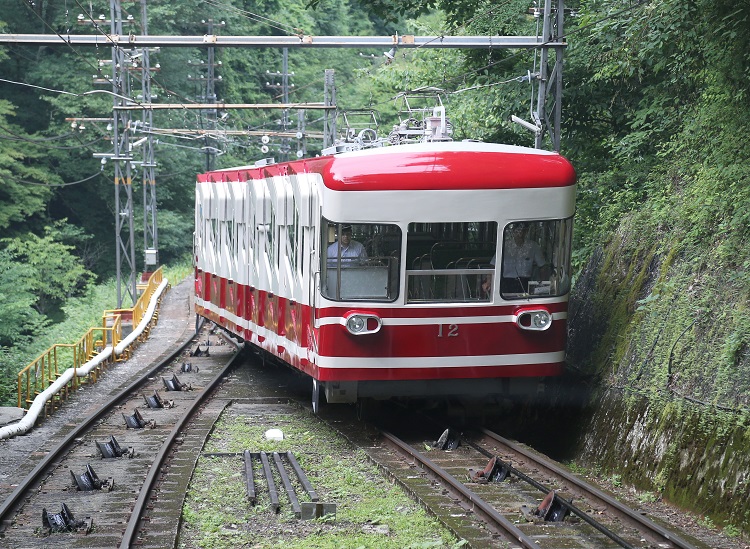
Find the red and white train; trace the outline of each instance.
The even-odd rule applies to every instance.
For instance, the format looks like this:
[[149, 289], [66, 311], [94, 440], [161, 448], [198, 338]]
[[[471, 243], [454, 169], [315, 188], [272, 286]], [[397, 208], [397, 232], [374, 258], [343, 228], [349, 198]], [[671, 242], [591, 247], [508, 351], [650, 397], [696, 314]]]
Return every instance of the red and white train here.
[[557, 153], [523, 147], [447, 140], [438, 132], [439, 138], [417, 143], [364, 147], [337, 147], [346, 151], [312, 158], [211, 171], [197, 177], [195, 219], [195, 311], [313, 378], [313, 408], [317, 413], [321, 391], [329, 402], [353, 402], [367, 398], [461, 396], [479, 397], [503, 394], [538, 378], [561, 374], [565, 358], [572, 230], [577, 179], [572, 165]]

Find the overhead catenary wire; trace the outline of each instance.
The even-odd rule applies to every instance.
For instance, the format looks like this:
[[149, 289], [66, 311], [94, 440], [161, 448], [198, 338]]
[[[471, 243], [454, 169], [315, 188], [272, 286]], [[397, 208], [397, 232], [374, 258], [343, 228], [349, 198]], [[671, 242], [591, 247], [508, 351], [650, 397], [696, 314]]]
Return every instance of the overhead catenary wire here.
[[302, 29], [288, 25], [261, 15], [226, 4], [217, 0], [203, 0], [206, 4], [232, 11], [248, 19], [267, 24], [278, 30], [285, 32], [289, 35], [298, 36], [302, 33]]
[[81, 180], [56, 184], [44, 183], [25, 180], [12, 176], [8, 175], [4, 175], [2, 179], [9, 179], [23, 185], [29, 185], [53, 188], [60, 187], [65, 187], [84, 183], [102, 175], [101, 171], [96, 173]]
[[[516, 59], [521, 56], [534, 52], [552, 42], [564, 40], [589, 28], [600, 24], [608, 20], [613, 19], [640, 7], [648, 3], [650, 0], [640, 0], [616, 12], [609, 14], [587, 24], [567, 32], [560, 36], [555, 36], [550, 39], [535, 46], [526, 51], [520, 51], [512, 54], [497, 61], [492, 62], [455, 76], [437, 83], [427, 84], [427, 86], [446, 88], [446, 86], [456, 82], [463, 81], [467, 78]], [[517, 77], [491, 84], [488, 84], [482, 87], [488, 87], [517, 81], [521, 81], [525, 77]], [[474, 89], [482, 89], [478, 87], [472, 87], [454, 91], [446, 90], [446, 94], [460, 93]], [[492, 10], [503, 6], [494, 6], [480, 15], [484, 15]]]
[[0, 139], [30, 143], [33, 144], [44, 145], [45, 149], [66, 150], [73, 150], [85, 148], [92, 149], [92, 146], [100, 143], [101, 139], [97, 139], [84, 143], [79, 140], [79, 144], [75, 146], [66, 146], [54, 145], [49, 142], [72, 138], [78, 139], [79, 135], [75, 132], [70, 132], [66, 134], [45, 138], [32, 138], [19, 135], [4, 126], [0, 125], [0, 130], [6, 131], [6, 134], [0, 134]]

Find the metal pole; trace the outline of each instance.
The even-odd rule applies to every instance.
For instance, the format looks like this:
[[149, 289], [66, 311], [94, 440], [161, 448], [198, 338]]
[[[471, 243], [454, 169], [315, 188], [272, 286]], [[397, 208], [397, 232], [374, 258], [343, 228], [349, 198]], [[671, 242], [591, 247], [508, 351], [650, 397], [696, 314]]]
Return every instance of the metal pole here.
[[[142, 169], [143, 191], [144, 267], [144, 271], [153, 271], [159, 263], [158, 258], [157, 200], [156, 195], [154, 138], [151, 129], [153, 125], [153, 110], [145, 109], [142, 115], [143, 130], [148, 132], [143, 145], [143, 162]], [[150, 104], [152, 100], [151, 85], [151, 71], [149, 53], [149, 48], [142, 48], [142, 95], [144, 103]], [[147, 0], [141, 0], [142, 6], [142, 28], [144, 35], [148, 35], [147, 22]]]
[[[326, 69], [324, 79], [324, 103], [326, 107], [333, 106], [336, 104], [335, 89], [335, 71], [332, 69]], [[331, 147], [335, 142], [336, 134], [336, 114], [326, 110], [324, 121], [324, 139], [323, 148]]]
[[[121, 47], [112, 47], [113, 81], [113, 106], [115, 113], [113, 126], [115, 203], [116, 249], [117, 307], [122, 307], [125, 300], [122, 291], [123, 285], [130, 297], [128, 303], [134, 305], [137, 299], [135, 273], [134, 229], [130, 145], [129, 139], [130, 115], [128, 110], [117, 110], [117, 107], [125, 104], [125, 98], [130, 96], [129, 80], [127, 75], [125, 53]], [[120, 0], [111, 0], [111, 30], [113, 34], [122, 35], [122, 21]], [[123, 284], [124, 273], [128, 273], [126, 283]]]

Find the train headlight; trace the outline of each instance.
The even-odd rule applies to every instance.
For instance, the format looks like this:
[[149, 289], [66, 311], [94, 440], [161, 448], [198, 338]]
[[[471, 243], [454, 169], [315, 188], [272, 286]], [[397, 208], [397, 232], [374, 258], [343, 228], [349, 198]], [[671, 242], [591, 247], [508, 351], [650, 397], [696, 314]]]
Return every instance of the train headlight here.
[[357, 335], [362, 335], [376, 333], [379, 331], [382, 325], [382, 320], [376, 315], [369, 313], [352, 312], [344, 316], [344, 324], [350, 334]]
[[359, 315], [355, 315], [350, 317], [347, 321], [347, 329], [353, 334], [358, 334], [365, 330], [366, 326], [366, 319]]
[[550, 328], [552, 321], [552, 315], [546, 309], [535, 309], [533, 310], [522, 310], [517, 312], [515, 316], [515, 321], [518, 327], [525, 330], [536, 331], [544, 331]]

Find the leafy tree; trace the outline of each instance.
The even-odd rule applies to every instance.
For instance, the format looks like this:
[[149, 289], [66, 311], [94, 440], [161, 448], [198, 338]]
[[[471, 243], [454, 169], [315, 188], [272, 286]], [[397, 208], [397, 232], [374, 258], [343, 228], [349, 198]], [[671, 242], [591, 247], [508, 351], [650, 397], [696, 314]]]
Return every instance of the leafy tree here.
[[9, 251], [0, 249], [0, 319], [0, 347], [25, 343], [34, 330], [44, 327], [45, 319], [34, 307], [37, 300], [34, 278], [36, 273], [33, 267], [17, 262]]
[[172, 264], [180, 260], [187, 258], [192, 261], [194, 221], [186, 216], [177, 214], [176, 212], [165, 210], [159, 214], [159, 254], [160, 262], [164, 264]]
[[[437, 6], [439, 2], [438, 0], [404, 0], [395, 2], [390, 0], [369, 0], [365, 1], [357, 0], [353, 0], [353, 12], [365, 12], [373, 15], [385, 22], [393, 23], [405, 18], [412, 18], [426, 13]], [[321, 0], [309, 0], [307, 6], [316, 11], [320, 11], [324, 2]]]
[[60, 232], [57, 226], [47, 226], [44, 236], [29, 234], [21, 238], [4, 239], [5, 251], [13, 261], [21, 262], [30, 270], [26, 287], [33, 292], [36, 298], [32, 306], [38, 313], [49, 316], [58, 315], [62, 306], [69, 297], [83, 294], [93, 275], [84, 268], [79, 258], [72, 253], [73, 247], [60, 241]]
[[12, 234], [17, 226], [33, 217], [43, 214], [47, 202], [52, 194], [46, 184], [50, 182], [59, 181], [59, 179], [36, 166], [36, 162], [42, 157], [38, 152], [29, 150], [21, 144], [28, 138], [21, 129], [9, 122], [8, 118], [14, 115], [15, 109], [8, 101], [0, 100], [0, 178], [3, 182], [0, 186], [0, 229], [6, 234]]

